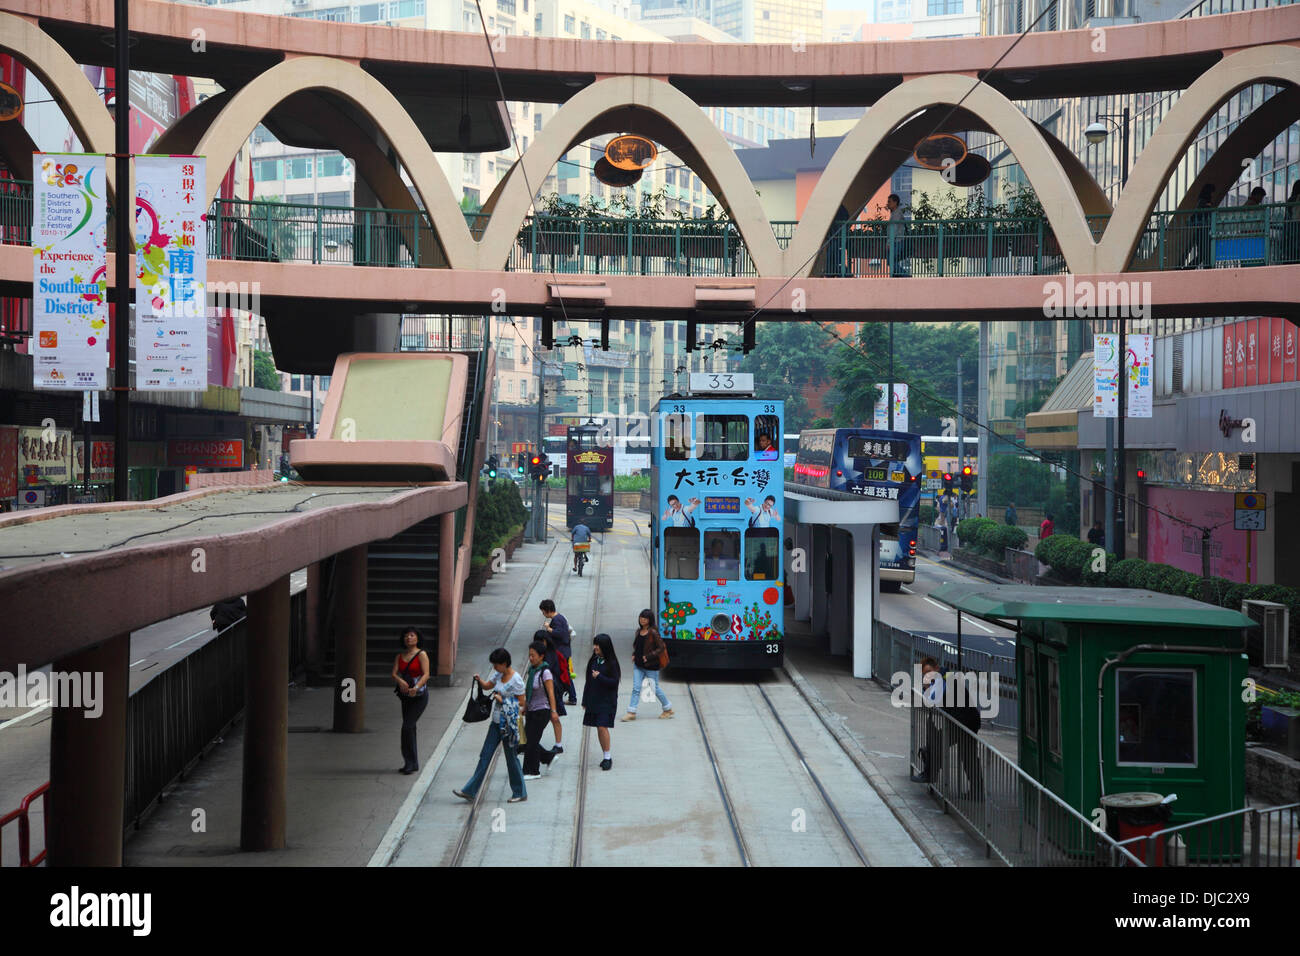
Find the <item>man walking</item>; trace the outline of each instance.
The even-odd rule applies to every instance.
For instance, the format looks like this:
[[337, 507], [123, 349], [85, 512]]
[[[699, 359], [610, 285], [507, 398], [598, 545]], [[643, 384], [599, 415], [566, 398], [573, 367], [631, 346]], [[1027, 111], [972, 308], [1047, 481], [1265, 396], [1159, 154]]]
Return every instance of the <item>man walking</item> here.
[[[550, 599], [545, 599], [538, 605], [546, 620], [544, 627], [550, 634], [558, 652], [567, 660], [571, 659], [571, 646], [572, 634], [570, 626], [565, 617], [558, 613], [554, 601]], [[569, 698], [568, 703], [577, 705], [578, 701], [572, 683], [566, 683], [564, 689]]]

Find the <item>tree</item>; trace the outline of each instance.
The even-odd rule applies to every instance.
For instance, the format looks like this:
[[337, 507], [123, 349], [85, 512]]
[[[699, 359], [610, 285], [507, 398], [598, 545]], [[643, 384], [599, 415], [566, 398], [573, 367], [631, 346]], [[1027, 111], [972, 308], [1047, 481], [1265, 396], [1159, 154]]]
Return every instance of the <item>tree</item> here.
[[254, 387], [277, 391], [281, 391], [281, 380], [278, 373], [271, 353], [258, 350], [254, 352]]
[[[951, 417], [956, 406], [956, 358], [963, 357], [963, 404], [965, 414], [974, 418], [977, 406], [978, 360], [978, 327], [968, 323], [896, 323], [894, 327], [894, 351], [893, 374], [895, 382], [909, 384], [909, 429], [924, 434], [941, 434], [941, 419]], [[885, 322], [863, 323], [859, 331], [856, 351], [844, 350], [833, 366], [831, 377], [836, 382], [839, 399], [836, 406], [836, 422], [841, 425], [864, 425], [873, 421], [875, 403], [882, 392], [875, 384], [885, 382], [889, 374], [889, 328]]]
[[812, 416], [809, 400], [814, 388], [831, 383], [827, 350], [841, 350], [823, 330], [808, 322], [764, 322], [757, 325], [755, 332], [756, 347], [739, 362], [738, 371], [753, 373], [758, 396], [785, 401], [785, 420], [783, 427], [786, 433], [795, 433], [809, 427]]

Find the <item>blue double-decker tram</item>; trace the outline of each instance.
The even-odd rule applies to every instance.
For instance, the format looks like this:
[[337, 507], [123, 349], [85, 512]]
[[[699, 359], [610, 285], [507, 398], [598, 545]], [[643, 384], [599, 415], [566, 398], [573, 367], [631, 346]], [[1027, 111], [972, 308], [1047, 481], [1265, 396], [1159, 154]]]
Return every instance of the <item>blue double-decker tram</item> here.
[[752, 398], [752, 375], [691, 374], [689, 394], [663, 398], [653, 409], [655, 432], [652, 469], [653, 530], [651, 599], [672, 664], [688, 667], [741, 668], [776, 667], [782, 663], [784, 590], [782, 548], [784, 466], [782, 447], [783, 403]]

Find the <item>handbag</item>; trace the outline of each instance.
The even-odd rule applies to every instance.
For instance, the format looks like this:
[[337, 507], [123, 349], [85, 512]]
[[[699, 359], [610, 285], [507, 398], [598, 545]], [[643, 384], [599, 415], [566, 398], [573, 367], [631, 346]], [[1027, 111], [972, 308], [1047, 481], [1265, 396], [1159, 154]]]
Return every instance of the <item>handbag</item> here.
[[521, 714], [518, 718], [518, 746], [522, 747], [527, 746], [525, 717]]
[[483, 693], [479, 684], [475, 682], [463, 716], [463, 721], [469, 723], [480, 722], [488, 719], [492, 710], [493, 702], [491, 697]]

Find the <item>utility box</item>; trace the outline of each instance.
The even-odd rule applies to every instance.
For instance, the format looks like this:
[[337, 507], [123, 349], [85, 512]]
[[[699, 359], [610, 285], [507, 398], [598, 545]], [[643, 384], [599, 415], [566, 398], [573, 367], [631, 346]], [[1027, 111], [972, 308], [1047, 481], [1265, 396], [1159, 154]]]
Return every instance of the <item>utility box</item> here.
[[[950, 583], [933, 590], [930, 596], [976, 617], [1018, 629], [1017, 656], [1020, 766], [1026, 773], [1090, 820], [1106, 795], [1130, 792], [1174, 793], [1170, 826], [1243, 808], [1246, 705], [1242, 688], [1247, 675], [1246, 630], [1256, 625], [1246, 614], [1186, 598], [1143, 590]], [[1188, 838], [1187, 860], [1194, 863], [1200, 856], [1195, 829]]]

